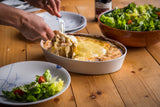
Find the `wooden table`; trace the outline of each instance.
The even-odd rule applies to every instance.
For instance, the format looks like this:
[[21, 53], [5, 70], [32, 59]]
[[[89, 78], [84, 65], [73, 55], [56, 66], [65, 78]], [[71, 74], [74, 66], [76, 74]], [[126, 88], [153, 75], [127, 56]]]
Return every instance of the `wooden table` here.
[[[72, 81], [70, 87], [60, 96], [56, 98], [46, 102], [39, 104], [28, 106], [29, 107], [125, 107], [123, 106], [132, 107], [160, 107], [160, 42], [149, 46], [145, 48], [128, 48], [128, 52], [126, 58], [122, 67], [119, 71], [111, 74], [94, 76], [74, 74], [70, 72]], [[24, 38], [15, 28], [4, 26], [0, 26], [0, 67], [8, 64], [21, 61], [25, 61], [36, 60], [45, 61], [42, 51], [39, 44], [39, 40], [34, 42], [30, 42], [24, 39]], [[84, 29], [78, 32], [84, 33], [97, 34], [102, 35], [97, 22], [94, 21], [94, 0], [62, 0], [62, 10], [78, 13], [86, 17], [88, 21], [87, 25]], [[113, 4], [113, 8], [117, 6], [122, 7], [126, 6], [130, 1], [134, 1], [137, 4], [152, 4], [156, 6], [160, 7], [160, 0], [112, 0]], [[0, 104], [0, 106], [6, 106], [1, 104]]]

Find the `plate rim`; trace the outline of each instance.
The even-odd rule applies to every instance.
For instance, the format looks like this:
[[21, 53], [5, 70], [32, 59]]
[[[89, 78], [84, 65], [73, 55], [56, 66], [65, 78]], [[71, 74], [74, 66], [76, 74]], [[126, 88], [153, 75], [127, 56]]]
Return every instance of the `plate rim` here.
[[84, 24], [83, 22], [80, 26], [76, 27], [73, 29], [66, 30], [67, 32], [79, 29], [85, 25], [87, 24], [87, 19], [83, 16], [80, 14], [72, 12], [66, 11], [62, 11], [60, 12], [72, 14], [83, 18], [84, 20]]
[[65, 33], [74, 33], [79, 31], [83, 29], [87, 26], [87, 24], [86, 22], [83, 26], [77, 29], [69, 31], [65, 31]]
[[[58, 96], [64, 93], [69, 87], [71, 83], [71, 77], [69, 73], [66, 69], [62, 67], [64, 70], [62, 71], [66, 73], [64, 74], [68, 75], [66, 76], [70, 78], [68, 78], [68, 83], [64, 89], [58, 93], [50, 97], [40, 100], [33, 102], [25, 102], [21, 103], [23, 102], [18, 102], [14, 103], [10, 102], [5, 103], [3, 100], [3, 103], [1, 99], [0, 101], [0, 104], [9, 105], [17, 106], [24, 105], [31, 105], [45, 102], [57, 97]], [[39, 62], [37, 63], [47, 63], [53, 65], [59, 65], [57, 64], [45, 61], [20, 61], [18, 62], [17, 62], [5, 65], [1, 67], [0, 68], [0, 69], [5, 67], [8, 66], [13, 65], [11, 64], [23, 63], [27, 63], [31, 62], [35, 63]], [[2, 97], [1, 95], [0, 97]]]

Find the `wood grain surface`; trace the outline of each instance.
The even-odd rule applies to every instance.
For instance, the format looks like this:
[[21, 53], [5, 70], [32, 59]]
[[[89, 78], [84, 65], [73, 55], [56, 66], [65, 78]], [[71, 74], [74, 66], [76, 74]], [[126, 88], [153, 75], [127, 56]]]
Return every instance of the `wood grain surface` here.
[[[119, 71], [111, 74], [101, 75], [83, 75], [72, 73], [70, 73], [71, 77], [71, 84], [67, 91], [58, 97], [43, 103], [27, 106], [28, 107], [160, 107], [160, 46], [160, 36], [155, 40], [152, 40], [151, 43], [145, 48], [127, 48], [128, 52], [126, 58], [122, 67]], [[12, 63], [22, 61], [28, 61], [33, 60], [46, 61], [44, 57], [43, 53], [39, 44], [40, 40], [34, 41], [36, 42], [31, 42], [27, 40], [21, 35], [19, 31], [14, 28], [0, 25], [0, 30], [0, 67]], [[87, 18], [87, 26], [79, 32], [82, 33], [87, 33], [91, 34], [102, 35], [98, 23], [94, 19], [95, 13], [94, 0], [61, 0], [61, 10], [68, 11], [80, 14]], [[160, 0], [112, 0], [113, 8], [118, 7], [122, 8], [132, 2], [134, 2], [137, 4], [152, 4], [155, 6], [160, 7]], [[0, 107], [6, 106], [7, 105], [0, 104]], [[152, 41], [157, 41], [153, 43]]]

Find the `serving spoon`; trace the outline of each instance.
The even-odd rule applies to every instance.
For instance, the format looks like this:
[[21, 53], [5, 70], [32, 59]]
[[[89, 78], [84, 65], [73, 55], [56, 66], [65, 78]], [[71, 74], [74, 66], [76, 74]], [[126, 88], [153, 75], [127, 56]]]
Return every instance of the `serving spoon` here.
[[62, 15], [59, 19], [57, 16], [59, 24], [59, 28], [62, 33], [65, 33], [65, 23], [63, 19], [62, 20]]

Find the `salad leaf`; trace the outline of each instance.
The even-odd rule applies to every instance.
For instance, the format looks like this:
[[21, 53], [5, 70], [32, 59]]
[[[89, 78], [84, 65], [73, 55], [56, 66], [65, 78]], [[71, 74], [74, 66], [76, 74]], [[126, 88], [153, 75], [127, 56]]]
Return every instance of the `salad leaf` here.
[[51, 81], [52, 77], [51, 73], [50, 75], [50, 70], [48, 68], [43, 75], [47, 82]]
[[[19, 101], [31, 102], [40, 100], [46, 98], [50, 97], [50, 96], [54, 95], [62, 90], [63, 86], [63, 81], [60, 79], [59, 78], [57, 82], [57, 76], [53, 78], [52, 77], [52, 76], [49, 69], [47, 69], [43, 75], [44, 76], [38, 76], [37, 74], [36, 79], [35, 81], [30, 83], [30, 84], [23, 85], [18, 87], [13, 88], [12, 91], [2, 91], [3, 95], [11, 99]], [[39, 81], [41, 77], [44, 77], [46, 81], [44, 82], [39, 82]]]
[[146, 13], [147, 10], [146, 9], [144, 5], [139, 5], [137, 8], [140, 14]]
[[148, 4], [136, 6], [136, 4], [134, 3], [130, 3], [130, 4], [122, 9], [118, 9], [118, 7], [117, 7], [112, 11], [108, 13], [104, 14], [100, 17], [100, 21], [106, 25], [111, 27], [124, 30], [133, 31], [147, 31], [160, 30], [160, 8], [155, 7], [152, 5], [146, 5]]
[[106, 24], [107, 25], [113, 27], [115, 27], [115, 22], [113, 17], [106, 17], [103, 15], [102, 15], [100, 20]]

